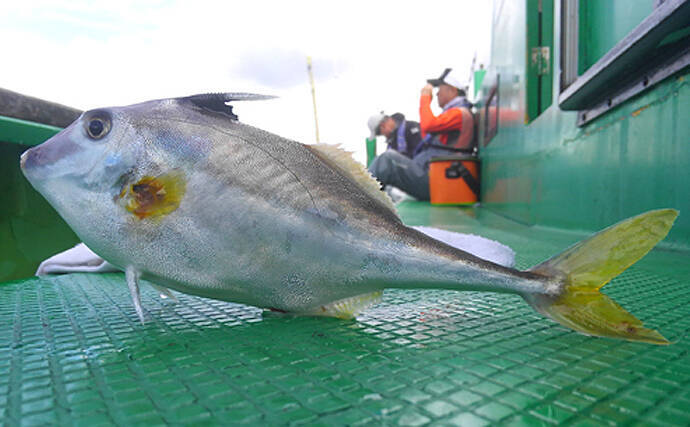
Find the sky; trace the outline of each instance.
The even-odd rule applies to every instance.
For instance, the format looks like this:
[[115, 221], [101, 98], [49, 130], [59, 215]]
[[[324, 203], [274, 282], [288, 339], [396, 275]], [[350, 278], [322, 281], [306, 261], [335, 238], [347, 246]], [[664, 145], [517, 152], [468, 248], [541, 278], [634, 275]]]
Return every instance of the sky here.
[[[312, 58], [320, 141], [340, 145], [354, 154], [356, 160], [365, 162], [365, 140], [368, 135], [367, 119], [378, 111], [401, 112], [410, 120], [418, 120], [419, 93], [428, 78], [437, 78], [446, 67], [455, 68], [469, 80], [471, 63], [476, 56], [477, 63], [487, 64], [490, 52], [491, 0], [471, 0], [408, 2], [392, 1], [178, 1], [164, 0], [142, 1], [25, 0], [20, 2], [0, 2], [0, 38], [3, 42], [3, 58], [0, 70], [0, 87], [84, 110], [208, 92], [250, 92], [278, 96], [269, 101], [247, 101], [235, 104], [234, 111], [243, 122], [304, 143], [315, 143], [314, 111], [307, 69], [307, 56]], [[379, 137], [379, 152], [386, 148]]]

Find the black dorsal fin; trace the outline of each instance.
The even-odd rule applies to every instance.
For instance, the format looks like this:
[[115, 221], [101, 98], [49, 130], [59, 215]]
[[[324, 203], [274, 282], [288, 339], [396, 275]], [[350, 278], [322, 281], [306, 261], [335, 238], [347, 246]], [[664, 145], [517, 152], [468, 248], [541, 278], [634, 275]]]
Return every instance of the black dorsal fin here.
[[203, 109], [225, 115], [226, 116], [233, 120], [238, 120], [238, 116], [233, 113], [232, 106], [227, 104], [229, 102], [236, 101], [259, 100], [263, 100], [275, 98], [274, 96], [248, 93], [208, 93], [195, 95], [177, 99], [181, 102], [189, 102]]

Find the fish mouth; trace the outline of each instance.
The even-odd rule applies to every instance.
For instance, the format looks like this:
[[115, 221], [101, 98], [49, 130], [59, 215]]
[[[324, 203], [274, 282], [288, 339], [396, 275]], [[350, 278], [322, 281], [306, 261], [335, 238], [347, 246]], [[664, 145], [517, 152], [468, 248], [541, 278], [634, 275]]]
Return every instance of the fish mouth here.
[[25, 165], [27, 157], [28, 157], [28, 152], [31, 150], [27, 150], [22, 153], [20, 157], [20, 167], [23, 171], [25, 169]]
[[38, 170], [43, 169], [39, 167], [41, 161], [39, 158], [41, 154], [36, 154], [37, 152], [36, 148], [39, 147], [34, 147], [25, 151], [21, 154], [20, 161], [20, 168], [25, 177], [33, 184], [35, 183], [35, 180], [39, 178], [41, 174]]
[[43, 179], [47, 174], [47, 165], [52, 164], [54, 160], [52, 155], [47, 155], [46, 150], [41, 149], [41, 146], [37, 146], [23, 152], [20, 158], [20, 167], [25, 177], [33, 184]]
[[20, 158], [20, 166], [23, 171], [28, 171], [34, 169], [43, 165], [47, 163], [53, 163], [47, 160], [45, 150], [41, 150], [40, 146], [36, 146], [38, 147], [33, 147], [23, 152]]
[[65, 138], [58, 134], [39, 145], [31, 148], [22, 153], [20, 160], [20, 167], [22, 171], [27, 178], [38, 178], [48, 173], [46, 169], [51, 169], [50, 166], [55, 164], [78, 150], [78, 146], [68, 138]]

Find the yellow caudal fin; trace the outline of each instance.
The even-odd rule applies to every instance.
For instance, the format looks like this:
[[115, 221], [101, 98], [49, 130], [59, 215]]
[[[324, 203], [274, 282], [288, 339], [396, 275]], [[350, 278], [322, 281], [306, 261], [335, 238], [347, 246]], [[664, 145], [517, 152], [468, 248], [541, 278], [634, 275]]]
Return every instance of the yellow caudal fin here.
[[557, 296], [535, 295], [525, 295], [525, 299], [539, 312], [565, 326], [588, 335], [617, 338], [656, 344], [670, 344], [659, 332], [643, 327], [642, 322], [629, 313], [610, 298], [599, 292], [600, 288], [641, 258], [666, 236], [679, 212], [672, 209], [662, 209], [647, 212], [620, 222], [601, 231], [578, 243], [552, 258], [530, 269], [531, 272], [561, 279], [565, 284], [562, 293]]

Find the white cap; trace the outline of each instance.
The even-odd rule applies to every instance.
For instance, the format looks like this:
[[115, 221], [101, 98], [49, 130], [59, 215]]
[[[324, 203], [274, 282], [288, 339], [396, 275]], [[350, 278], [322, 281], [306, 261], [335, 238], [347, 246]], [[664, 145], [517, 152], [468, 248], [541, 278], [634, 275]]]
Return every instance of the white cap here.
[[458, 78], [457, 73], [450, 68], [446, 68], [439, 78], [435, 79], [429, 79], [426, 81], [435, 87], [445, 84], [455, 87], [457, 89], [463, 89], [464, 86], [460, 79]]
[[371, 132], [370, 139], [374, 139], [379, 134], [378, 131], [379, 126], [386, 116], [382, 110], [381, 112], [371, 116], [368, 120], [368, 126]]

